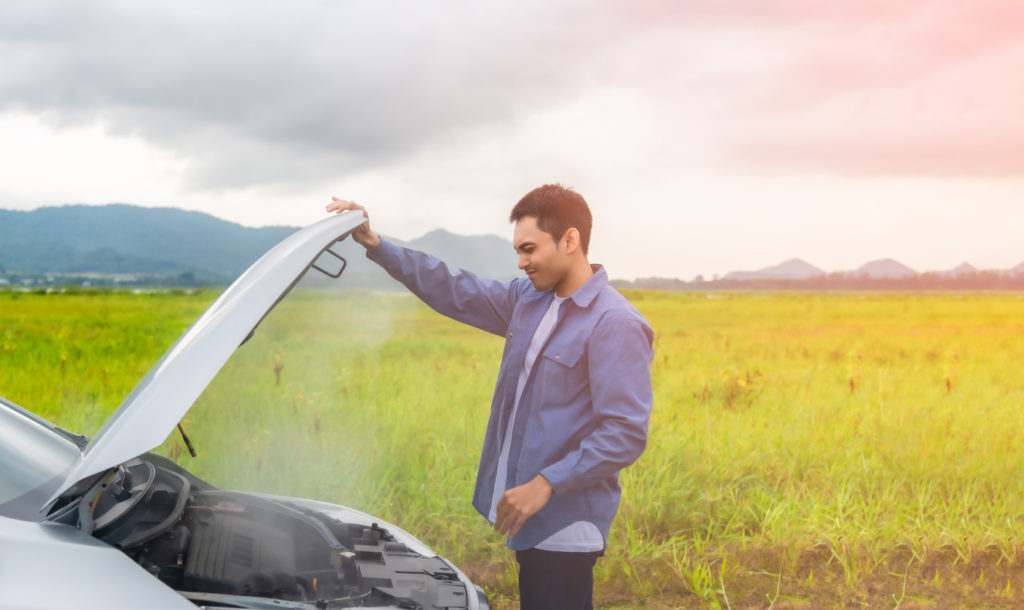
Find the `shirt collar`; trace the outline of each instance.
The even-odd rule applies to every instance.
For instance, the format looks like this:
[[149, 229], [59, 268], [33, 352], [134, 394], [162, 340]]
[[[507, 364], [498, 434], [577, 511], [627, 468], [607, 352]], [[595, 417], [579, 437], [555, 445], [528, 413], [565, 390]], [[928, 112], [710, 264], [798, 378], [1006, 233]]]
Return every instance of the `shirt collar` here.
[[591, 268], [594, 273], [588, 280], [569, 297], [577, 306], [584, 308], [588, 307], [604, 287], [607, 283], [607, 273], [602, 265], [592, 263]]

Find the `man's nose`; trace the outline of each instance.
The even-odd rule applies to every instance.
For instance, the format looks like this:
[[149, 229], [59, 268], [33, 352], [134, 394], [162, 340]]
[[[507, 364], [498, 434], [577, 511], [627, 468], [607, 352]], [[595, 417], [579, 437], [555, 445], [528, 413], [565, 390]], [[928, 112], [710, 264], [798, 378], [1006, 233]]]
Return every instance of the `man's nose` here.
[[528, 265], [527, 257], [523, 254], [520, 254], [518, 258], [518, 268], [522, 270], [526, 268]]

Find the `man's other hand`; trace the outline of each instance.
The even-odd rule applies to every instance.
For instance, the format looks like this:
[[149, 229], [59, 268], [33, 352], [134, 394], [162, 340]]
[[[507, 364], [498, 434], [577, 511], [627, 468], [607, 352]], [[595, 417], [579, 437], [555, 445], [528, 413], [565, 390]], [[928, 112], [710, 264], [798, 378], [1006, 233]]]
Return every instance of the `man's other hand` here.
[[541, 510], [548, 502], [554, 491], [552, 486], [545, 477], [539, 474], [526, 484], [506, 490], [498, 503], [494, 525], [494, 529], [503, 534], [507, 533], [512, 537], [516, 537], [526, 520]]
[[354, 202], [340, 199], [336, 197], [332, 197], [332, 202], [325, 207], [327, 212], [341, 213], [348, 210], [357, 210], [362, 211], [367, 220], [356, 228], [352, 234], [353, 239], [358, 243], [365, 247], [368, 251], [373, 251], [380, 243], [380, 237], [371, 230], [369, 223], [369, 217], [368, 213], [364, 207]]

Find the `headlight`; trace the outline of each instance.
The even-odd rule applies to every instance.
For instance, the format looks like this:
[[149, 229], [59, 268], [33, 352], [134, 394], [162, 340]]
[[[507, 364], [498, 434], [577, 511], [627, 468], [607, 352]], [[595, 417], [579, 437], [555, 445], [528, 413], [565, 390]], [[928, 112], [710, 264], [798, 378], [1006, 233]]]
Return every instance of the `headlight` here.
[[480, 610], [490, 610], [489, 600], [488, 600], [487, 596], [483, 590], [479, 585], [474, 585], [477, 595]]

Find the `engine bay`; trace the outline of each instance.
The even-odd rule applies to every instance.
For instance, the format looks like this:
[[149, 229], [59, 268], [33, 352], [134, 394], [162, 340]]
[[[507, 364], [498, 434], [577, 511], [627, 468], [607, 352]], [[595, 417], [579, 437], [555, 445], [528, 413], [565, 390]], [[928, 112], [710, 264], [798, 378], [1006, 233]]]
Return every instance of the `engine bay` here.
[[[249, 493], [217, 490], [161, 457], [147, 455], [123, 465], [119, 474], [94, 500], [94, 536], [118, 548], [161, 581], [197, 604], [248, 607], [243, 600], [258, 598], [298, 602], [297, 607], [338, 608], [361, 606], [389, 606], [405, 608], [468, 608], [468, 589], [445, 559], [420, 555], [377, 524], [345, 523], [295, 501]], [[76, 512], [69, 505], [52, 517], [70, 524]]]

